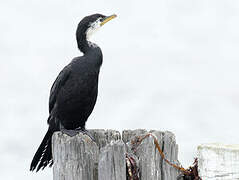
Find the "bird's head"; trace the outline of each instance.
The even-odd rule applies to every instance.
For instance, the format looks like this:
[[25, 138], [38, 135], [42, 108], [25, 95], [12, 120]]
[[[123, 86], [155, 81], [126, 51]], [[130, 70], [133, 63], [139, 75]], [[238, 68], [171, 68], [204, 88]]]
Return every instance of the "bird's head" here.
[[84, 17], [79, 23], [78, 26], [76, 33], [76, 36], [79, 49], [84, 51], [82, 48], [82, 47], [84, 44], [84, 43], [88, 42], [89, 39], [91, 35], [95, 32], [106, 23], [116, 17], [116, 15], [114, 14], [110, 16], [106, 16], [101, 14], [94, 14], [92, 15]]

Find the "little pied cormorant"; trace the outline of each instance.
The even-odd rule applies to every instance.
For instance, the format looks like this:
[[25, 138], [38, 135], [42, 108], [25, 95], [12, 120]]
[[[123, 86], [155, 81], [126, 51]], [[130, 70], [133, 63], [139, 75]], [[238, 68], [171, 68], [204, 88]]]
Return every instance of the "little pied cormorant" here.
[[54, 132], [60, 130], [69, 135], [73, 136], [79, 131], [85, 131], [85, 124], [95, 105], [98, 91], [98, 78], [100, 69], [102, 62], [102, 53], [100, 48], [95, 44], [89, 41], [89, 37], [99, 28], [112, 19], [116, 17], [116, 15], [106, 16], [99, 14], [92, 14], [94, 15], [87, 16], [82, 19], [78, 25], [76, 33], [76, 37], [79, 50], [84, 54], [83, 56], [74, 58], [59, 74], [52, 86], [50, 91], [49, 106], [49, 116], [47, 121], [49, 126], [48, 130], [32, 160], [30, 167], [31, 171], [43, 169], [48, 165], [52, 166], [53, 163], [51, 145], [51, 139]]

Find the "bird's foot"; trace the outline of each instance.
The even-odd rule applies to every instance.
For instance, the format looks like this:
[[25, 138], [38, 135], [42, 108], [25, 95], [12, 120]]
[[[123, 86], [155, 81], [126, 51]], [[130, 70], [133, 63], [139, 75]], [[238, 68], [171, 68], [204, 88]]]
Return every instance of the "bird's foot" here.
[[84, 128], [77, 128], [73, 130], [63, 129], [65, 128], [61, 129], [61, 131], [65, 134], [66, 134], [71, 137], [72, 137], [78, 134], [79, 133], [81, 133], [90, 137], [92, 141], [95, 141], [94, 137], [91, 135], [91, 133]]
[[62, 129], [60, 130], [65, 134], [66, 134], [71, 137], [72, 137], [78, 134], [78, 131], [74, 130]]
[[93, 142], [94, 141], [95, 141], [94, 137], [92, 135], [89, 131], [84, 128], [76, 128], [75, 130], [84, 134], [85, 135], [89, 136]]

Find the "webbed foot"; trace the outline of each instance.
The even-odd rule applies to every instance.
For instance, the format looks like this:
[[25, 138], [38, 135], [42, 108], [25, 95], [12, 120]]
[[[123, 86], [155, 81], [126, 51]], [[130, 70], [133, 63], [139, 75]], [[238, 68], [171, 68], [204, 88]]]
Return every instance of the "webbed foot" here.
[[90, 137], [92, 141], [95, 141], [94, 137], [91, 135], [91, 133], [84, 128], [80, 128], [80, 127], [73, 130], [70, 130], [63, 128], [60, 130], [65, 134], [66, 134], [71, 137], [72, 137], [78, 134], [79, 133], [81, 133]]
[[74, 130], [62, 129], [60, 130], [65, 134], [66, 134], [71, 137], [72, 137], [78, 134], [78, 131]]

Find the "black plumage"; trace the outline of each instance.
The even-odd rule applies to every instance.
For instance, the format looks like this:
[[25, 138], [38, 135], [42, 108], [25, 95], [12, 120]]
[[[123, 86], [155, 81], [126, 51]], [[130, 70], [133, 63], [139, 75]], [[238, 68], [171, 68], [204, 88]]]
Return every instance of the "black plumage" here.
[[106, 16], [99, 14], [93, 14], [95, 15], [88, 16], [82, 19], [79, 24], [76, 33], [78, 47], [84, 55], [73, 59], [59, 74], [51, 88], [49, 102], [49, 115], [48, 120], [49, 128], [38, 149], [32, 161], [30, 168], [31, 171], [35, 170], [44, 169], [49, 163], [49, 167], [53, 164], [51, 146], [51, 138], [54, 132], [61, 130], [65, 132], [78, 129], [85, 130], [85, 124], [95, 105], [98, 92], [98, 80], [100, 69], [102, 62], [102, 50], [95, 44], [88, 41], [89, 35], [101, 26], [116, 16], [114, 15], [106, 17]]

